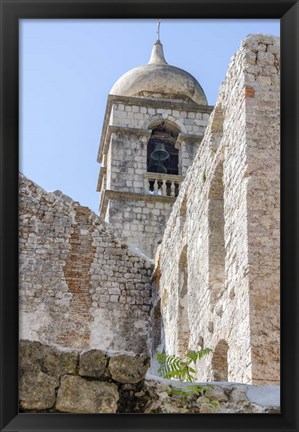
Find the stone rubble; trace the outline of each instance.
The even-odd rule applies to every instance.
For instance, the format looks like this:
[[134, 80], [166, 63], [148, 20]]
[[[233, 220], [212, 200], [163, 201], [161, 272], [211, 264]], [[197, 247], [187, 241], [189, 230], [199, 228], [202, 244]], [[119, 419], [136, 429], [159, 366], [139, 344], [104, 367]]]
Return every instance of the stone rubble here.
[[109, 354], [99, 350], [81, 351], [61, 350], [36, 342], [21, 340], [20, 345], [20, 407], [22, 412], [100, 413], [236, 413], [279, 413], [279, 388], [254, 386], [231, 383], [200, 383], [204, 388], [208, 384], [212, 384], [212, 388], [206, 387], [202, 396], [194, 395], [187, 398], [170, 394], [173, 389], [179, 389], [184, 390], [189, 384], [171, 380], [165, 380], [160, 377], [148, 374], [149, 360], [146, 355], [131, 355], [126, 353], [109, 356]]

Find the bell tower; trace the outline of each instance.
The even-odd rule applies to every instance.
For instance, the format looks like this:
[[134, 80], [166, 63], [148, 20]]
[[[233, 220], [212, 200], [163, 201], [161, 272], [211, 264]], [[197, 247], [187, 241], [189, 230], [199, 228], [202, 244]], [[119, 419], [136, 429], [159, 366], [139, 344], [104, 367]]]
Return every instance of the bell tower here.
[[200, 144], [211, 112], [213, 107], [208, 105], [203, 89], [194, 77], [185, 71], [170, 65], [165, 61], [162, 43], [158, 39], [153, 47], [149, 63], [131, 70], [123, 75], [112, 88], [108, 98], [97, 160], [101, 165], [97, 189], [100, 193], [100, 216], [119, 230], [125, 241], [142, 251], [148, 257], [153, 258], [164, 231], [165, 226], [187, 170], [192, 163]]

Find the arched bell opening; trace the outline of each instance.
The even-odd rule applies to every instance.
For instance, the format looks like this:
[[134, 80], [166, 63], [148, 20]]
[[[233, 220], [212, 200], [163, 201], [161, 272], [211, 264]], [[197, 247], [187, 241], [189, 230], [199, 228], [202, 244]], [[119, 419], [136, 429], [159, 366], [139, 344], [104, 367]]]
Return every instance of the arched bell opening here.
[[179, 132], [179, 130], [163, 121], [153, 127], [152, 128], [152, 133], [148, 143], [147, 152], [147, 171], [163, 174], [174, 175], [178, 175], [179, 152], [175, 145]]

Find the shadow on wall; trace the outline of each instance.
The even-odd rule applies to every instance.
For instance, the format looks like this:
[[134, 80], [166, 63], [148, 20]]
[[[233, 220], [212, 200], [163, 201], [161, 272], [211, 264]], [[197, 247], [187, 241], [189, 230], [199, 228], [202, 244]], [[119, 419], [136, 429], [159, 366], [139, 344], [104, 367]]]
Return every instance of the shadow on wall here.
[[160, 365], [155, 356], [159, 353], [165, 352], [165, 336], [162, 316], [161, 311], [161, 299], [157, 299], [152, 309], [152, 317], [151, 315], [152, 323], [152, 347], [150, 367], [150, 372], [155, 375], [159, 375], [158, 373], [158, 369]]
[[213, 354], [212, 361], [212, 365], [213, 381], [228, 381], [228, 345], [226, 341], [222, 339], [217, 344]]

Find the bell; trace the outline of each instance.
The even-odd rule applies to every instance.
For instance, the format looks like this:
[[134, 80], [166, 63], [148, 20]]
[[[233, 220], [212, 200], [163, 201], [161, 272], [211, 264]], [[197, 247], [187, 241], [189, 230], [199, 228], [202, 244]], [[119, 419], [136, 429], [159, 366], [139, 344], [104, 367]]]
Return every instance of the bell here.
[[148, 172], [153, 172], [166, 174], [167, 172], [167, 168], [165, 167], [161, 161], [151, 160], [149, 165], [148, 168]]
[[152, 153], [151, 154], [151, 158], [157, 161], [163, 161], [169, 158], [169, 153], [166, 151], [165, 146], [163, 143], [155, 143], [154, 149]]

